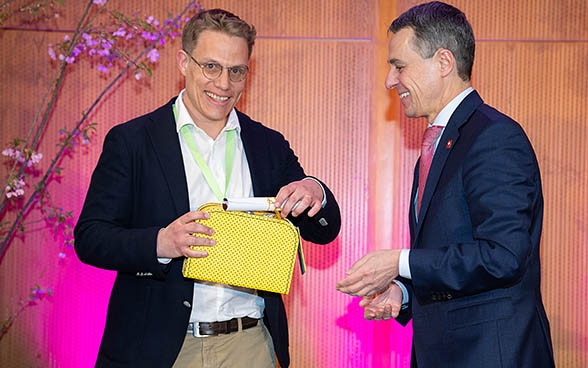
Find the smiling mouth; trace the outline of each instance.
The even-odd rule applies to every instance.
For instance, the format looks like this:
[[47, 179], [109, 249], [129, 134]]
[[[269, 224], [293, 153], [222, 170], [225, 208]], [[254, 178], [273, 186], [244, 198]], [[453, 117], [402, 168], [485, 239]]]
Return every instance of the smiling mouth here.
[[207, 95], [208, 96], [216, 101], [220, 102], [224, 102], [228, 100], [229, 98], [230, 97], [225, 97], [217, 95], [211, 92], [207, 92], [209, 91], [205, 92]]
[[409, 96], [411, 94], [408, 91], [400, 94], [399, 95], [400, 99], [403, 99]]

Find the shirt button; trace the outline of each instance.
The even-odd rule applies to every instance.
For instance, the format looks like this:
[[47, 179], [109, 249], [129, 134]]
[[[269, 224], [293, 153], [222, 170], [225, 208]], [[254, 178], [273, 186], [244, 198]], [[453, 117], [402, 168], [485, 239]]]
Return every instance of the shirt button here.
[[187, 301], [184, 301], [183, 304], [185, 307], [190, 308], [191, 308], [191, 303]]

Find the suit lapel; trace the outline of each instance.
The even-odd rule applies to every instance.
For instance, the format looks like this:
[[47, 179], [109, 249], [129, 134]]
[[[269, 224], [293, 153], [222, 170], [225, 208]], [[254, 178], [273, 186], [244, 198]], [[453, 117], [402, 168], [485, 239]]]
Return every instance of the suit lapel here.
[[253, 190], [255, 196], [269, 196], [276, 195], [272, 192], [268, 161], [268, 144], [262, 140], [263, 133], [257, 129], [257, 125], [253, 122], [245, 115], [237, 111], [241, 130], [241, 138], [246, 156], [251, 176]]
[[411, 239], [415, 239], [415, 232], [418, 226], [416, 218], [417, 214], [416, 213], [416, 198], [418, 187], [418, 170], [420, 163], [420, 158], [415, 166], [413, 174], [413, 181], [410, 200], [409, 211], [409, 226]]
[[[433, 158], [427, 180], [421, 204], [421, 210], [418, 216], [415, 233], [418, 234], [423, 218], [427, 211], [434, 192], [448, 157], [452, 149], [458, 142], [460, 134], [459, 130], [468, 120], [474, 112], [483, 102], [476, 91], [472, 91], [459, 105], [452, 115], [440, 139]], [[415, 183], [418, 183], [418, 170], [416, 170], [415, 177]], [[413, 192], [415, 184], [413, 184]]]
[[[184, 166], [172, 108], [175, 97], [167, 104], [153, 113], [150, 117], [149, 126], [147, 130], [150, 140], [150, 144], [158, 159], [158, 164], [160, 168], [164, 173], [173, 202], [177, 212], [178, 216], [189, 211], [189, 198]], [[145, 163], [149, 165], [153, 165], [156, 163]]]

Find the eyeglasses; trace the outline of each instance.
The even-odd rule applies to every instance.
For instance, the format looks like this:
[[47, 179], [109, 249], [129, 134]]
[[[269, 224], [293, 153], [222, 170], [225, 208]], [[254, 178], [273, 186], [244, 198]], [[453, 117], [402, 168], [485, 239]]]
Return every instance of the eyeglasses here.
[[248, 66], [244, 65], [233, 66], [229, 67], [225, 67], [217, 63], [212, 62], [200, 63], [188, 52], [184, 48], [184, 52], [201, 68], [203, 74], [206, 78], [210, 80], [214, 80], [218, 79], [221, 75], [224, 69], [227, 69], [229, 78], [232, 82], [240, 82], [246, 79], [249, 70]]

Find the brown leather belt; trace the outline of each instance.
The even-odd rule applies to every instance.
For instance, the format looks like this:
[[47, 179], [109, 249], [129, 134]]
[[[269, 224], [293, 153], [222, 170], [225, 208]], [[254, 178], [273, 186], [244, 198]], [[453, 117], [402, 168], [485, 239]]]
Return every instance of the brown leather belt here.
[[248, 329], [257, 326], [260, 320], [258, 319], [247, 317], [235, 318], [227, 321], [217, 322], [203, 322], [189, 323], [187, 330], [187, 334], [190, 334], [196, 337], [205, 337], [231, 333], [239, 331], [239, 319], [240, 321], [242, 330]]

